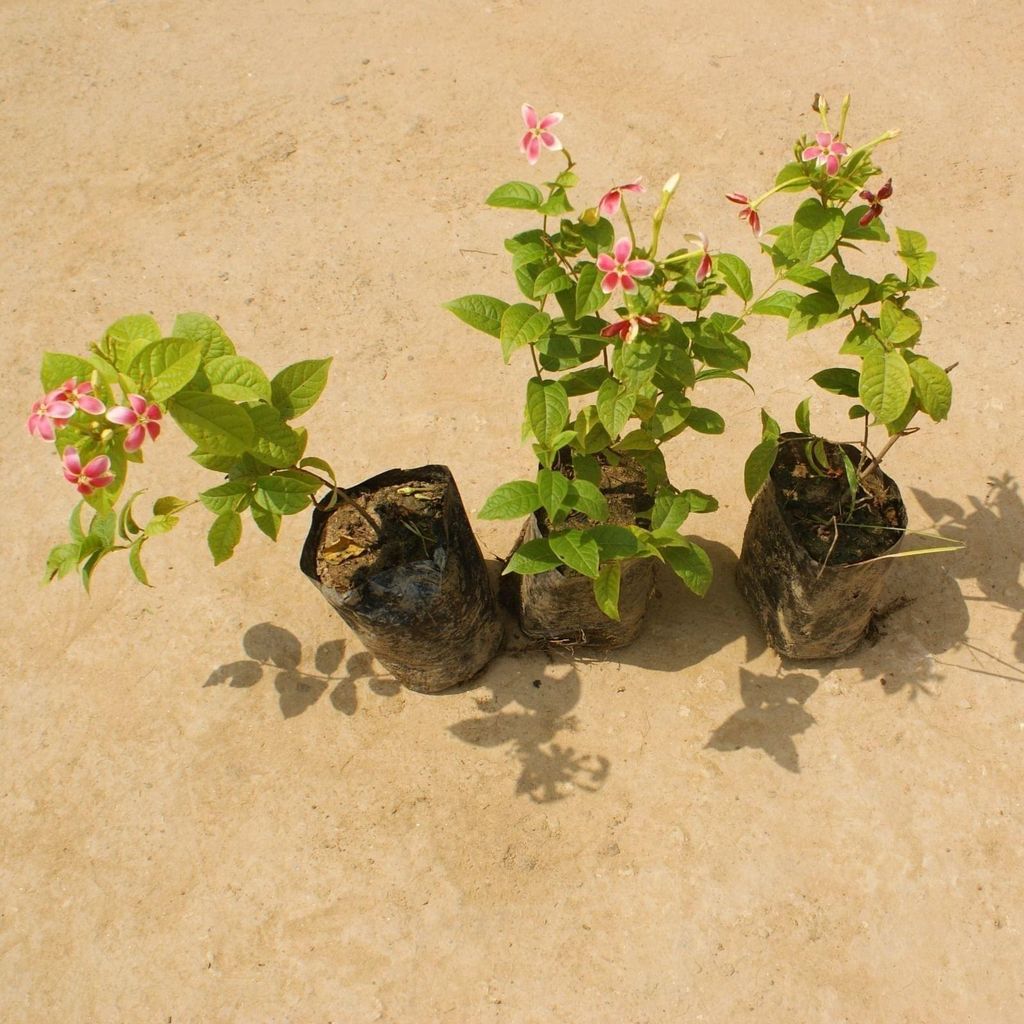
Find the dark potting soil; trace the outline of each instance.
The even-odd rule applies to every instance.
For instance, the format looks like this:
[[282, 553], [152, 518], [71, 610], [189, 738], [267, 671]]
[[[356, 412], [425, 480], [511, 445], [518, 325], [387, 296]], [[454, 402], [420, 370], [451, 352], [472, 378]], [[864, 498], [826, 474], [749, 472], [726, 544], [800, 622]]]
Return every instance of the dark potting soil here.
[[359, 586], [370, 577], [397, 565], [431, 559], [442, 534], [441, 527], [445, 490], [442, 484], [411, 480], [398, 485], [388, 486], [355, 499], [381, 527], [381, 538], [377, 538], [365, 520], [347, 504], [339, 505], [324, 525], [317, 550], [317, 572], [322, 582], [340, 592]]
[[[776, 488], [781, 512], [794, 537], [815, 561], [832, 565], [852, 564], [884, 554], [898, 540], [905, 521], [902, 516], [902, 502], [896, 490], [876, 470], [858, 489], [852, 515], [850, 493], [839, 445], [825, 441], [830, 471], [824, 475], [809, 464], [805, 455], [806, 439], [782, 439], [771, 475]], [[848, 453], [856, 467], [859, 456], [848, 449]]]
[[[608, 504], [609, 512], [607, 523], [626, 526], [634, 525], [649, 526], [649, 513], [653, 505], [653, 498], [647, 493], [646, 474], [641, 465], [628, 457], [622, 459], [614, 466], [602, 461], [599, 487]], [[587, 529], [599, 524], [575, 510], [566, 519], [566, 526], [577, 529]], [[567, 458], [564, 465], [556, 462], [556, 468], [571, 480], [575, 478], [571, 462]], [[545, 534], [550, 527], [546, 515], [540, 512], [541, 524]]]

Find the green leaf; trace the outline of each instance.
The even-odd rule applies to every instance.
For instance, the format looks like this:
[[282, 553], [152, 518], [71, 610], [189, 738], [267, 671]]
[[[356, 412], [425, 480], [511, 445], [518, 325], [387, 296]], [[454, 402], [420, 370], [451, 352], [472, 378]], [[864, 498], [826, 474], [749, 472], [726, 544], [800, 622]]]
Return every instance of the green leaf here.
[[788, 319], [801, 298], [801, 294], [783, 289], [780, 289], [757, 301], [751, 308], [751, 314], [779, 316]]
[[536, 481], [519, 480], [500, 485], [486, 500], [478, 514], [478, 518], [487, 520], [516, 519], [534, 512], [542, 505]]
[[670, 488], [661, 488], [657, 494], [651, 514], [651, 526], [652, 530], [676, 531], [687, 519], [691, 511], [689, 499], [687, 495], [676, 492]]
[[713, 260], [715, 272], [722, 276], [729, 288], [745, 302], [749, 302], [753, 295], [750, 271], [748, 266], [740, 257], [727, 253], [720, 253]]
[[191, 501], [171, 496], [163, 496], [155, 501], [153, 507], [153, 514], [158, 516], [173, 515], [190, 505]]
[[231, 511], [239, 511], [245, 508], [253, 491], [253, 483], [242, 479], [228, 481], [200, 493], [199, 498], [203, 505], [216, 515]]
[[725, 422], [722, 416], [710, 409], [693, 406], [690, 411], [686, 423], [687, 427], [703, 434], [722, 434], [725, 429]]
[[571, 482], [569, 489], [564, 501], [570, 508], [578, 510], [594, 522], [600, 522], [607, 518], [609, 510], [606, 498], [597, 486], [589, 481], [577, 478]]
[[762, 408], [760, 413], [762, 426], [762, 439], [766, 439], [770, 437], [777, 439], [781, 436], [781, 428], [779, 424], [766, 410]]
[[712, 581], [713, 572], [710, 560], [705, 550], [693, 543], [686, 543], [684, 547], [676, 544], [660, 548], [661, 553], [668, 565], [690, 590], [700, 597], [705, 595]]
[[519, 348], [537, 341], [548, 333], [551, 320], [549, 315], [526, 303], [518, 303], [507, 308], [501, 317], [500, 336], [505, 364], [509, 363], [511, 354]]
[[809, 435], [812, 433], [810, 421], [810, 398], [806, 398], [800, 402], [795, 411], [795, 421], [798, 429], [801, 433]]
[[523, 575], [537, 574], [557, 568], [561, 563], [560, 559], [553, 553], [547, 538], [538, 538], [521, 545], [511, 557], [502, 574], [517, 573]]
[[198, 448], [189, 453], [189, 457], [206, 469], [219, 473], [229, 473], [236, 467], [238, 460], [236, 455], [218, 455], [205, 452]]
[[814, 292], [800, 298], [789, 317], [787, 337], [791, 338], [834, 321], [840, 316], [837, 300], [830, 293]]
[[321, 486], [318, 481], [300, 471], [287, 471], [282, 473], [262, 476], [257, 479], [253, 500], [267, 510], [282, 515], [294, 514], [303, 510], [310, 504], [312, 494]]
[[552, 552], [566, 565], [587, 577], [594, 578], [598, 576], [600, 559], [598, 545], [592, 537], [586, 537], [579, 529], [552, 535], [547, 539]]
[[894, 302], [887, 300], [882, 303], [879, 321], [879, 332], [883, 339], [892, 345], [898, 346], [906, 344], [920, 335], [922, 328], [922, 324], [919, 317], [912, 312], [901, 308]]
[[89, 361], [77, 356], [63, 353], [45, 352], [42, 358], [40, 377], [44, 392], [49, 392], [61, 386], [65, 381], [74, 378], [79, 382], [88, 381], [91, 377], [94, 367]]
[[496, 338], [500, 336], [501, 317], [510, 304], [503, 300], [482, 294], [472, 294], [444, 303], [444, 307], [470, 326]]
[[596, 407], [600, 421], [612, 438], [617, 437], [629, 419], [636, 404], [636, 393], [624, 390], [616, 380], [610, 379], [602, 384], [597, 393]]
[[843, 238], [855, 240], [869, 240], [883, 242], [889, 241], [889, 236], [880, 218], [875, 218], [865, 226], [861, 226], [859, 221], [868, 211], [868, 206], [860, 205], [848, 211], [844, 219]]
[[208, 543], [210, 550], [213, 555], [215, 565], [219, 565], [231, 557], [241, 537], [242, 529], [241, 518], [237, 512], [229, 511], [217, 516], [209, 530]]
[[841, 264], [835, 263], [832, 268], [830, 278], [832, 291], [838, 303], [839, 312], [844, 312], [854, 307], [869, 295], [872, 283], [869, 279], [848, 273]]
[[537, 212], [547, 216], [553, 216], [558, 217], [565, 213], [572, 211], [572, 207], [563, 188], [555, 187], [548, 198], [537, 207]]
[[162, 333], [155, 319], [146, 314], [123, 317], [107, 328], [101, 347], [102, 354], [120, 371], [126, 371], [134, 356], [150, 342], [160, 340]]
[[213, 394], [235, 401], [271, 401], [271, 385], [263, 370], [255, 363], [245, 358], [234, 355], [224, 355], [208, 360], [204, 366], [204, 372], [208, 380]]
[[235, 347], [217, 321], [205, 314], [194, 312], [180, 314], [176, 317], [172, 333], [174, 337], [200, 342], [202, 346], [202, 357], [204, 361], [227, 355], [235, 355]]
[[882, 346], [869, 324], [864, 322], [858, 322], [847, 335], [840, 349], [840, 355], [851, 355], [862, 357], [871, 351], [881, 350]]
[[946, 372], [938, 365], [925, 358], [915, 358], [908, 364], [913, 381], [914, 391], [921, 409], [936, 422], [943, 420], [948, 416], [952, 399], [952, 384]]
[[542, 203], [544, 198], [540, 190], [535, 186], [529, 183], [520, 181], [512, 181], [504, 184], [495, 189], [486, 199], [486, 203], [492, 207], [537, 210]]
[[141, 550], [148, 537], [144, 535], [136, 540], [131, 546], [129, 550], [129, 565], [134, 575], [139, 582], [146, 586], [151, 586], [148, 580], [147, 574], [141, 562]]
[[673, 391], [665, 394], [657, 401], [653, 414], [646, 425], [653, 436], [663, 441], [675, 436], [685, 428], [692, 409], [692, 403], [679, 392]]
[[631, 431], [615, 442], [615, 450], [621, 452], [635, 452], [652, 451], [657, 448], [656, 440], [649, 431], [637, 428]]
[[898, 253], [900, 258], [908, 268], [908, 278], [911, 283], [919, 286], [925, 284], [929, 275], [934, 268], [937, 258], [934, 252], [928, 251], [925, 236], [919, 232], [896, 228], [900, 246]]
[[577, 265], [578, 274], [575, 297], [577, 317], [582, 317], [600, 310], [609, 297], [601, 288], [601, 282], [603, 275], [594, 263], [584, 261]]
[[616, 236], [614, 227], [608, 219], [601, 217], [595, 225], [589, 225], [579, 222], [574, 226], [583, 240], [588, 252], [595, 259], [601, 251], [608, 250], [613, 246]]
[[855, 369], [840, 367], [836, 367], [820, 371], [809, 378], [823, 389], [834, 394], [856, 398], [860, 393], [860, 373]]
[[563, 188], [570, 188], [576, 186], [579, 180], [577, 175], [569, 170], [564, 170], [556, 178], [553, 184]]
[[594, 541], [598, 547], [601, 562], [613, 559], [622, 559], [634, 557], [639, 553], [640, 548], [637, 536], [629, 529], [623, 526], [611, 524], [602, 524], [584, 531], [584, 537]]
[[249, 450], [263, 463], [274, 468], [287, 468], [296, 464], [303, 454], [307, 438], [305, 430], [297, 431], [288, 425], [274, 407], [263, 404], [251, 406], [248, 411], [254, 425], [254, 440]]
[[537, 263], [546, 262], [551, 256], [550, 250], [538, 241], [519, 244], [513, 252], [513, 269], [520, 269]]
[[153, 537], [163, 535], [170, 532], [179, 523], [179, 517], [169, 514], [161, 514], [153, 517], [146, 525], [144, 529], [144, 535], [147, 537]]
[[555, 521], [564, 504], [569, 492], [569, 480], [559, 472], [549, 469], [540, 469], [537, 475], [537, 489], [540, 500], [551, 521]]
[[315, 457], [304, 457], [298, 463], [298, 469], [311, 468], [326, 474], [331, 483], [336, 485], [337, 479], [334, 471], [331, 465], [325, 460]]
[[285, 420], [290, 420], [303, 414], [315, 404], [326, 385], [332, 358], [318, 360], [305, 360], [290, 365], [281, 370], [271, 381], [271, 402], [281, 414]]
[[255, 525], [268, 537], [276, 542], [278, 538], [282, 516], [254, 503], [248, 507]]
[[748, 500], [753, 500], [757, 493], [768, 478], [778, 452], [779, 439], [777, 435], [765, 437], [752, 451], [745, 462], [744, 471], [744, 486]]
[[546, 295], [573, 288], [575, 287], [574, 283], [562, 267], [557, 265], [544, 269], [536, 278], [534, 284], [534, 298], [539, 299]]
[[575, 479], [585, 481], [599, 488], [601, 480], [601, 466], [597, 459], [590, 455], [585, 455], [573, 450], [572, 455], [572, 462]]
[[568, 398], [564, 389], [558, 381], [543, 381], [537, 378], [531, 378], [527, 385], [527, 416], [532, 430], [538, 441], [549, 448], [553, 440], [564, 428], [568, 419], [569, 411]]
[[182, 430], [205, 452], [216, 455], [240, 455], [252, 445], [254, 438], [253, 421], [246, 410], [224, 398], [201, 392], [180, 391], [170, 400], [169, 411]]
[[608, 617], [616, 621], [621, 618], [618, 610], [621, 575], [621, 565], [619, 561], [611, 561], [600, 567], [599, 573], [593, 584], [595, 599], [601, 611]]
[[805, 167], [800, 162], [791, 162], [783, 167], [778, 173], [775, 180], [775, 186], [780, 186], [777, 191], [801, 191], [809, 185], [810, 181], [806, 173]]
[[794, 251], [800, 261], [815, 264], [829, 254], [842, 234], [845, 219], [842, 211], [836, 208], [823, 206], [817, 199], [807, 199], [796, 211], [792, 227], [792, 240]]
[[46, 563], [44, 582], [51, 582], [55, 579], [62, 579], [77, 568], [79, 562], [80, 542], [72, 542], [56, 546], [49, 552]]
[[561, 377], [560, 381], [569, 397], [574, 397], [592, 393], [598, 391], [602, 384], [611, 379], [609, 372], [602, 366], [594, 366], [568, 373]]
[[611, 439], [598, 417], [596, 407], [591, 405], [581, 409], [576, 418], [575, 425], [577, 436], [576, 445], [583, 455], [592, 455], [609, 447]]
[[142, 528], [136, 522], [133, 515], [133, 504], [135, 500], [143, 491], [138, 489], [124, 502], [117, 519], [117, 533], [120, 538], [126, 541], [130, 541], [134, 535], [142, 532]]
[[631, 343], [621, 346], [615, 357], [615, 370], [620, 379], [628, 383], [634, 390], [638, 390], [651, 381], [659, 363], [662, 350], [661, 342], [653, 338], [641, 336]]
[[913, 382], [907, 362], [899, 352], [871, 352], [864, 358], [859, 387], [859, 396], [862, 403], [878, 420], [887, 425], [895, 421], [905, 409], [913, 391]]
[[199, 368], [202, 357], [201, 346], [195, 341], [172, 337], [149, 343], [133, 358], [127, 369], [128, 376], [138, 383], [145, 394], [154, 402], [162, 403], [187, 386]]

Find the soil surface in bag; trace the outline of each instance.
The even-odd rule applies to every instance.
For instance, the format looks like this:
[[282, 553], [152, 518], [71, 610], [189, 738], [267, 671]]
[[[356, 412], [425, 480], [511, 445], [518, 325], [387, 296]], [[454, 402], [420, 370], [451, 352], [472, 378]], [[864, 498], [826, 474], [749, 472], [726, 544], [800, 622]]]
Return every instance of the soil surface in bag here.
[[[614, 648], [630, 643], [639, 633], [650, 597], [654, 590], [655, 566], [653, 559], [632, 558], [621, 561], [619, 621], [608, 618], [599, 608], [594, 597], [592, 580], [564, 566], [547, 572], [525, 576], [514, 574], [503, 577], [504, 592], [515, 606], [523, 634], [534, 642]], [[610, 506], [608, 522], [616, 525], [647, 524], [646, 514], [654, 504], [646, 489], [646, 474], [634, 460], [624, 459], [616, 466], [602, 465], [600, 488]], [[542, 511], [527, 519], [515, 548], [527, 541], [547, 534], [549, 525]], [[565, 520], [568, 527], [582, 529], [597, 525], [581, 513], [574, 512]], [[557, 467], [572, 479], [571, 465]]]
[[[906, 519], [902, 500], [894, 483], [878, 471], [861, 483], [852, 514], [850, 490], [838, 443], [824, 442], [830, 470], [825, 474], [809, 465], [805, 452], [807, 441], [783, 436], [771, 476], [779, 497], [780, 511], [794, 538], [816, 562], [831, 565], [844, 565], [860, 562], [884, 554], [901, 538]], [[844, 446], [855, 468], [861, 453], [852, 446]]]
[[[858, 507], [850, 518], [850, 493], [838, 446], [826, 444], [832, 475], [817, 473], [806, 464], [803, 439], [783, 436], [775, 468], [752, 504], [737, 572], [738, 587], [760, 621], [771, 646], [781, 654], [797, 659], [829, 658], [848, 653], [860, 643], [870, 627], [892, 561], [877, 558], [899, 546], [908, 519], [896, 484], [878, 469], [867, 482], [867, 491], [858, 493]], [[860, 452], [849, 444], [843, 448], [855, 464]], [[804, 504], [801, 495], [810, 496]]]
[[431, 466], [409, 471], [392, 470], [347, 491], [381, 526], [380, 539], [361, 515], [345, 503], [328, 512], [318, 508], [300, 563], [331, 604], [360, 637], [370, 652], [408, 688], [433, 693], [467, 681], [487, 664], [500, 647], [504, 632], [487, 571], [453, 479], [445, 467]]

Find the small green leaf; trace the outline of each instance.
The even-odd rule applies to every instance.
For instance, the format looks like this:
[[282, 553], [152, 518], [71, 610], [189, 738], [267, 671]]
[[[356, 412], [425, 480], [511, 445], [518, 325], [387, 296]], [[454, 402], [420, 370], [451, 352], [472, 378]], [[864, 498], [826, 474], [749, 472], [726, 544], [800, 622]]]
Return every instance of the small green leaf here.
[[652, 451], [657, 448], [656, 438], [647, 430], [638, 428], [629, 432], [620, 439], [614, 442], [616, 451], [634, 453], [639, 452]]
[[536, 278], [534, 284], [534, 298], [539, 299], [546, 295], [555, 293], [575, 287], [574, 283], [562, 267], [557, 265], [544, 269]]
[[77, 356], [63, 353], [45, 352], [42, 358], [40, 377], [44, 392], [49, 392], [59, 387], [68, 380], [74, 378], [79, 382], [88, 381], [91, 377], [94, 367], [89, 361]]
[[253, 484], [243, 479], [237, 479], [228, 481], [200, 493], [199, 498], [203, 505], [216, 515], [231, 511], [239, 511], [245, 508], [248, 503], [253, 490]]
[[897, 346], [906, 344], [920, 335], [922, 328], [921, 319], [911, 311], [902, 309], [894, 302], [887, 300], [882, 303], [879, 321], [879, 332], [883, 339], [892, 345]]
[[841, 264], [835, 263], [832, 268], [830, 278], [832, 291], [838, 302], [839, 311], [844, 312], [854, 307], [867, 297], [871, 289], [872, 282], [868, 279], [848, 273]]
[[147, 314], [125, 316], [106, 329], [101, 347], [102, 354], [120, 371], [125, 372], [136, 354], [150, 342], [159, 340], [162, 335], [159, 326], [154, 318]]
[[517, 573], [523, 575], [535, 574], [555, 569], [561, 564], [561, 560], [552, 552], [548, 538], [538, 538], [521, 545], [511, 557], [502, 574]]
[[570, 372], [561, 377], [560, 381], [569, 397], [574, 397], [592, 393], [598, 391], [602, 384], [611, 379], [609, 371], [602, 366], [596, 366]]
[[780, 289], [757, 301], [751, 308], [751, 314], [779, 316], [788, 319], [801, 298], [801, 294], [783, 289]]
[[752, 501], [769, 476], [777, 455], [779, 443], [778, 434], [765, 437], [752, 451], [746, 461], [744, 468], [744, 486], [748, 500]]
[[900, 352], [871, 352], [864, 359], [860, 380], [859, 393], [860, 400], [878, 420], [887, 425], [896, 421], [907, 405], [913, 391], [913, 382], [910, 369]]
[[537, 475], [537, 489], [540, 500], [550, 520], [555, 521], [558, 514], [562, 509], [569, 492], [569, 480], [559, 472], [549, 469], [540, 469]]
[[640, 549], [637, 536], [626, 527], [612, 524], [602, 524], [584, 531], [584, 537], [594, 541], [598, 547], [601, 562], [613, 559], [622, 559], [634, 557], [639, 553]]
[[192, 380], [199, 368], [202, 357], [201, 347], [196, 341], [171, 337], [148, 343], [132, 360], [127, 369], [128, 376], [139, 384], [144, 393], [154, 402], [162, 403], [187, 386]]
[[303, 510], [310, 504], [312, 495], [321, 485], [318, 481], [300, 471], [287, 471], [282, 473], [262, 476], [257, 479], [253, 500], [269, 511], [284, 515], [294, 514]]
[[268, 537], [273, 541], [277, 541], [282, 520], [282, 516], [254, 503], [248, 507], [256, 526]]
[[303, 454], [307, 438], [306, 432], [293, 429], [286, 423], [279, 412], [272, 406], [260, 404], [249, 407], [248, 411], [254, 425], [254, 439], [250, 449], [257, 459], [266, 465], [276, 468], [287, 468], [296, 464]]
[[795, 254], [800, 261], [815, 264], [830, 253], [842, 234], [845, 220], [842, 211], [836, 208], [823, 206], [818, 199], [807, 199], [798, 209], [795, 214], [792, 228], [792, 241]]
[[504, 184], [495, 189], [486, 199], [486, 203], [492, 207], [537, 210], [544, 200], [542, 193], [537, 187], [529, 183], [520, 181], [512, 181]]
[[478, 514], [479, 519], [493, 520], [516, 519], [534, 512], [542, 505], [537, 483], [533, 481], [520, 480], [500, 485], [486, 500]]
[[204, 366], [204, 372], [208, 380], [213, 394], [235, 401], [271, 401], [271, 385], [263, 370], [254, 362], [236, 355], [224, 355], [208, 360]]
[[746, 263], [740, 257], [727, 253], [721, 253], [713, 258], [714, 269], [725, 281], [729, 288], [745, 302], [749, 302], [753, 295], [750, 270]]
[[592, 455], [609, 447], [612, 442], [604, 427], [599, 420], [596, 407], [591, 405], [581, 409], [576, 418], [575, 425], [577, 436], [576, 446], [583, 455]]
[[131, 546], [129, 550], [129, 565], [134, 575], [139, 582], [148, 587], [151, 586], [148, 580], [147, 574], [141, 562], [141, 550], [148, 537], [144, 535], [136, 540]]
[[559, 382], [550, 380], [543, 381], [537, 378], [531, 378], [527, 385], [527, 415], [532, 430], [538, 441], [549, 448], [553, 440], [564, 428], [568, 419], [569, 411], [568, 398], [564, 389]]
[[153, 514], [158, 516], [173, 515], [191, 504], [190, 501], [172, 496], [164, 496], [155, 501], [153, 507]]
[[235, 355], [235, 347], [216, 320], [203, 313], [191, 312], [180, 314], [176, 317], [172, 333], [174, 337], [200, 342], [202, 346], [202, 357], [204, 361], [227, 355]]
[[637, 397], [635, 392], [626, 391], [615, 379], [609, 379], [598, 389], [596, 404], [599, 418], [609, 435], [613, 438], [618, 436], [629, 419], [636, 404]]
[[537, 211], [543, 215], [559, 217], [563, 214], [572, 211], [572, 207], [563, 188], [555, 187], [548, 198], [537, 207]]
[[762, 426], [762, 439], [766, 439], [770, 437], [777, 439], [781, 436], [781, 428], [779, 424], [766, 410], [762, 408], [760, 413]]
[[470, 326], [496, 338], [500, 336], [501, 317], [510, 304], [503, 300], [480, 294], [472, 294], [444, 303], [444, 307]]
[[634, 390], [638, 390], [651, 381], [658, 367], [662, 350], [661, 342], [653, 338], [642, 335], [629, 345], [623, 345], [615, 355], [615, 370], [620, 379], [629, 384]]
[[299, 361], [284, 368], [271, 381], [271, 400], [274, 406], [286, 420], [294, 419], [310, 409], [317, 401], [326, 385], [330, 365], [333, 359], [328, 359]]
[[580, 318], [599, 311], [610, 297], [601, 289], [601, 282], [603, 275], [594, 263], [585, 261], [578, 264], [578, 273], [575, 296], [577, 317]]
[[790, 315], [788, 324], [787, 337], [791, 338], [834, 321], [840, 316], [838, 304], [834, 296], [823, 292], [812, 292], [799, 300]]
[[946, 372], [936, 364], [925, 358], [918, 358], [910, 361], [909, 368], [913, 381], [914, 391], [921, 409], [936, 422], [943, 420], [948, 416], [952, 399], [952, 384]]
[[526, 303], [518, 303], [507, 308], [501, 317], [500, 336], [505, 363], [509, 362], [513, 352], [519, 348], [536, 342], [547, 334], [550, 326], [551, 319], [549, 315]]
[[847, 335], [840, 350], [840, 355], [851, 355], [862, 357], [870, 351], [881, 350], [882, 346], [869, 324], [864, 322], [858, 322]]
[[180, 391], [169, 401], [169, 411], [184, 433], [189, 437], [206, 453], [217, 455], [240, 455], [250, 447], [254, 439], [253, 422], [247, 411], [229, 400], [202, 392]]
[[309, 468], [315, 469], [326, 474], [331, 483], [336, 485], [337, 479], [334, 471], [331, 465], [325, 460], [315, 457], [304, 457], [298, 463], [298, 469]]
[[597, 486], [589, 481], [577, 478], [571, 482], [569, 489], [564, 501], [569, 507], [578, 510], [594, 522], [600, 522], [607, 518], [609, 511], [606, 498]]
[[898, 254], [908, 269], [908, 278], [911, 283], [918, 286], [925, 284], [936, 263], [936, 253], [927, 250], [927, 242], [924, 235], [919, 232], [896, 228], [900, 246]]
[[143, 491], [138, 489], [124, 502], [117, 519], [117, 533], [120, 538], [126, 541], [130, 541], [134, 535], [143, 531], [134, 519], [132, 507], [135, 500]]
[[179, 517], [169, 514], [163, 514], [159, 515], [155, 515], [146, 525], [143, 532], [146, 537], [153, 537], [165, 534], [169, 532], [176, 526], [179, 521]]
[[62, 579], [77, 568], [80, 558], [80, 542], [72, 542], [56, 546], [49, 552], [46, 563], [44, 582], [51, 582], [55, 579]]
[[592, 537], [586, 537], [580, 530], [572, 530], [567, 532], [551, 535], [548, 540], [551, 550], [564, 564], [590, 578], [598, 577], [600, 559], [598, 545]]
[[824, 390], [834, 394], [855, 398], [859, 396], [861, 374], [855, 369], [841, 367], [836, 367], [820, 371], [812, 376], [811, 380]]
[[725, 421], [721, 415], [710, 409], [695, 406], [690, 409], [686, 422], [687, 427], [703, 434], [722, 434], [725, 429]]
[[801, 433], [810, 435], [812, 433], [810, 421], [810, 398], [806, 398], [800, 402], [795, 411], [795, 421], [798, 429]]
[[230, 558], [241, 537], [242, 529], [241, 518], [237, 512], [229, 511], [220, 514], [214, 521], [209, 531], [208, 538], [208, 545], [214, 558], [214, 564], [218, 565]]
[[620, 620], [619, 607], [619, 599], [621, 575], [621, 563], [617, 561], [610, 561], [601, 566], [598, 575], [593, 584], [595, 599], [601, 611], [608, 617], [616, 621]]
[[657, 494], [651, 514], [651, 529], [656, 530], [677, 531], [686, 520], [691, 512], [689, 498], [684, 494], [678, 493], [670, 488], [662, 488]]
[[683, 546], [675, 544], [660, 549], [665, 561], [690, 590], [699, 596], [704, 596], [709, 588], [713, 577], [713, 572], [710, 560], [704, 549], [694, 543], [687, 543]]

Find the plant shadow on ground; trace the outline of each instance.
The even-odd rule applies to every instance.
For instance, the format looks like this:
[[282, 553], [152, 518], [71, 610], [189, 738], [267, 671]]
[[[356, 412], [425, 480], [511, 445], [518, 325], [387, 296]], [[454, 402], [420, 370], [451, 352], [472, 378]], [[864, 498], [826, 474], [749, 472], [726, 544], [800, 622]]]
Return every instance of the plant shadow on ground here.
[[317, 703], [330, 690], [330, 702], [336, 710], [352, 716], [358, 708], [357, 682], [366, 678], [371, 689], [380, 696], [392, 696], [400, 692], [401, 686], [392, 679], [378, 677], [372, 656], [364, 650], [349, 656], [343, 667], [345, 640], [334, 640], [319, 644], [314, 654], [314, 671], [302, 670], [303, 652], [301, 641], [288, 630], [265, 621], [248, 629], [243, 638], [243, 649], [248, 658], [223, 665], [214, 670], [205, 682], [206, 687], [226, 684], [235, 688], [249, 688], [257, 684], [267, 672], [275, 673], [274, 682], [283, 718], [293, 718]]

